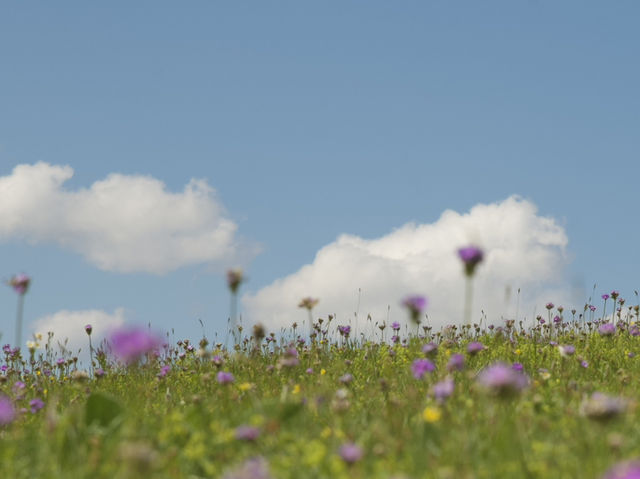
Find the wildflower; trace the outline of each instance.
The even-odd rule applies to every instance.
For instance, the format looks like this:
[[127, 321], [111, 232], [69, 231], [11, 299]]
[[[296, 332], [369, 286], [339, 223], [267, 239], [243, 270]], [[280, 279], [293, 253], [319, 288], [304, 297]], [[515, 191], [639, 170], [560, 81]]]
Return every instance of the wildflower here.
[[572, 345], [561, 345], [557, 347], [559, 351], [561, 356], [565, 357], [572, 356], [575, 352], [575, 347]]
[[0, 426], [9, 425], [15, 418], [15, 410], [13, 405], [10, 399], [4, 395], [0, 395]]
[[586, 360], [581, 360], [580, 364], [582, 368], [588, 368], [589, 364]]
[[255, 441], [259, 437], [260, 433], [260, 429], [256, 427], [244, 425], [235, 429], [235, 437], [237, 440], [250, 441]]
[[607, 300], [609, 299], [610, 295], [608, 294], [603, 294], [602, 297], [602, 299], [606, 301]]
[[458, 251], [458, 255], [464, 264], [465, 270], [465, 274], [469, 277], [473, 275], [477, 266], [483, 259], [484, 255], [483, 251], [479, 248], [474, 246], [467, 246], [469, 247], [460, 248]]
[[431, 372], [435, 370], [435, 366], [430, 360], [426, 359], [416, 359], [412, 364], [411, 369], [413, 375], [415, 379], [422, 379], [427, 372]]
[[106, 373], [102, 368], [98, 368], [94, 373], [97, 378], [99, 378], [103, 377]]
[[478, 376], [479, 383], [487, 389], [498, 395], [507, 395], [519, 392], [528, 385], [528, 377], [523, 373], [516, 371], [513, 368], [499, 362], [491, 365], [482, 370]]
[[219, 384], [226, 384], [233, 383], [235, 379], [232, 373], [223, 371], [219, 371], [221, 372], [218, 372], [216, 377]]
[[391, 325], [392, 329], [395, 331], [399, 331], [401, 327], [399, 322], [393, 322]]
[[611, 323], [604, 323], [599, 326], [598, 331], [601, 336], [611, 336], [615, 334], [616, 330], [615, 325]]
[[437, 355], [438, 347], [435, 343], [431, 342], [427, 344], [426, 344], [422, 347], [422, 351], [425, 355], [429, 356], [433, 356]]
[[545, 306], [547, 310], [550, 310], [554, 308], [554, 304], [551, 302], [550, 302], [545, 305]]
[[348, 338], [350, 334], [351, 330], [351, 328], [349, 325], [341, 326], [339, 324], [338, 329], [338, 330], [341, 336]]
[[91, 335], [93, 329], [91, 324], [86, 324], [84, 328], [87, 335]]
[[144, 355], [159, 347], [161, 343], [160, 339], [144, 328], [133, 328], [119, 329], [111, 335], [110, 341], [114, 354], [123, 362], [129, 364], [134, 362]]
[[448, 377], [443, 380], [437, 383], [432, 386], [431, 391], [434, 397], [438, 402], [442, 402], [446, 399], [453, 394], [455, 384], [453, 378]]
[[303, 308], [304, 308], [310, 311], [311, 310], [318, 304], [319, 300], [319, 299], [308, 297], [306, 297], [302, 299], [298, 305], [298, 307]]
[[616, 464], [616, 465], [606, 472], [602, 479], [640, 479], [640, 461], [636, 460]]
[[363, 450], [357, 445], [353, 443], [347, 443], [342, 445], [339, 451], [339, 454], [343, 461], [349, 464], [357, 463], [363, 456]]
[[232, 294], [236, 294], [240, 286], [244, 279], [243, 273], [241, 269], [232, 269], [227, 271], [227, 284]]
[[522, 364], [518, 362], [516, 362], [511, 365], [512, 369], [517, 372], [523, 372], [524, 368]]
[[619, 291], [615, 290], [610, 293], [610, 297], [615, 300], [617, 299], [619, 295]]
[[32, 415], [36, 413], [43, 408], [45, 404], [42, 400], [38, 398], [33, 398], [29, 403]]
[[31, 280], [31, 278], [25, 274], [22, 273], [11, 278], [8, 283], [14, 290], [17, 293], [22, 296], [25, 295], [28, 290]]
[[257, 457], [248, 460], [240, 466], [224, 475], [222, 479], [271, 479], [272, 477], [269, 472], [268, 463], [263, 457]]
[[478, 342], [470, 342], [467, 346], [467, 351], [469, 355], [473, 356], [485, 349], [485, 347], [482, 343]]
[[611, 419], [621, 414], [627, 410], [628, 402], [624, 399], [619, 397], [615, 397], [599, 392], [594, 392], [590, 397], [584, 400], [581, 406], [581, 411], [583, 415], [592, 419], [599, 420], [606, 420]]
[[423, 420], [428, 423], [434, 423], [440, 420], [442, 413], [439, 407], [429, 406], [424, 409], [422, 416]]
[[408, 309], [411, 318], [414, 323], [420, 323], [420, 317], [423, 311], [426, 306], [427, 302], [426, 298], [422, 296], [410, 296], [404, 299], [402, 304]]
[[307, 368], [305, 372], [308, 374], [313, 374], [314, 372], [312, 368]]
[[457, 353], [451, 354], [451, 356], [447, 365], [447, 370], [451, 372], [452, 371], [460, 371], [464, 369], [464, 355]]
[[343, 384], [348, 384], [352, 382], [353, 381], [353, 377], [351, 374], [347, 373], [345, 374], [339, 378], [339, 382]]
[[558, 324], [562, 322], [562, 318], [560, 316], [556, 315], [555, 317], [554, 315], [553, 322], [556, 324]]
[[167, 364], [162, 366], [159, 373], [157, 375], [158, 378], [162, 378], [165, 377], [171, 368], [170, 365]]

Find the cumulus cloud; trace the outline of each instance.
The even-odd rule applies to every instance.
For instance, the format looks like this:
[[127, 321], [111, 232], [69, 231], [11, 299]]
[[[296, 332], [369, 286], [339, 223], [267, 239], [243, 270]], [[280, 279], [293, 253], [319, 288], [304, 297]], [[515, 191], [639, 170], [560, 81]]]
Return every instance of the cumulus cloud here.
[[119, 307], [112, 314], [102, 310], [80, 310], [76, 311], [62, 310], [50, 315], [45, 316], [36, 320], [31, 328], [33, 332], [42, 334], [45, 342], [49, 332], [53, 332], [52, 345], [55, 350], [58, 343], [64, 345], [66, 349], [75, 354], [79, 350], [88, 351], [88, 339], [84, 328], [88, 324], [92, 324], [92, 340], [94, 347], [98, 346], [103, 339], [114, 329], [123, 325], [125, 321], [125, 310]]
[[[437, 327], [447, 324], [459, 324], [463, 321], [465, 280], [462, 265], [456, 253], [458, 248], [472, 244], [482, 247], [486, 251], [485, 261], [478, 267], [474, 284], [473, 321], [479, 321], [483, 310], [489, 323], [501, 324], [501, 317], [513, 317], [519, 301], [519, 317], [527, 316], [531, 320], [535, 306], [540, 314], [547, 301], [569, 305], [571, 296], [563, 281], [567, 259], [565, 253], [568, 240], [564, 230], [554, 219], [539, 216], [533, 203], [515, 196], [498, 203], [476, 205], [465, 215], [447, 209], [433, 224], [409, 223], [378, 239], [367, 239], [345, 234], [318, 251], [313, 262], [300, 268], [297, 272], [278, 280], [254, 293], [243, 296], [244, 316], [253, 322], [261, 322], [275, 330], [304, 320], [305, 312], [297, 308], [300, 298], [307, 296], [319, 297], [320, 301], [313, 314], [317, 318], [336, 313], [338, 324], [354, 323], [356, 310], [359, 301], [360, 333], [367, 330], [365, 323], [368, 314], [381, 325], [386, 319], [404, 321], [408, 318], [399, 303], [409, 294], [425, 294], [429, 300], [428, 312], [430, 325]], [[517, 297], [519, 287], [522, 295]]]
[[127, 273], [136, 272], [165, 273], [187, 265], [241, 261], [241, 256], [255, 254], [255, 247], [241, 243], [236, 236], [237, 225], [227, 216], [213, 189], [204, 180], [192, 179], [180, 193], [168, 192], [163, 182], [149, 176], [114, 174], [92, 184], [89, 188], [72, 191], [65, 189], [64, 184], [74, 175], [71, 166], [58, 166], [41, 162], [34, 165], [17, 165], [10, 175], [0, 177], [0, 240], [24, 239], [32, 243], [51, 242], [81, 254], [88, 261], [103, 270]]

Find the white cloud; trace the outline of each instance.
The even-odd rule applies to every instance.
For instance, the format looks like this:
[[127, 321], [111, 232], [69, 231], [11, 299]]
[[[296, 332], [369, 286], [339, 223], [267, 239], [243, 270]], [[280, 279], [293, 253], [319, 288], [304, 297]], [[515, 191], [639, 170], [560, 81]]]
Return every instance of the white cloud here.
[[102, 310], [80, 310], [76, 311], [62, 310], [50, 315], [45, 316], [35, 321], [31, 328], [34, 333], [41, 333], [46, 343], [48, 332], [53, 332], [52, 345], [55, 352], [59, 343], [65, 345], [66, 340], [66, 348], [75, 355], [79, 350], [88, 351], [88, 339], [85, 329], [86, 324], [92, 324], [92, 340], [94, 348], [98, 347], [101, 341], [114, 329], [123, 325], [125, 321], [125, 314], [124, 309], [118, 308], [111, 314]]
[[[566, 263], [565, 248], [568, 242], [564, 229], [552, 219], [538, 216], [535, 204], [515, 196], [498, 203], [477, 205], [464, 215], [447, 209], [433, 224], [407, 224], [380, 238], [369, 240], [346, 234], [320, 250], [312, 263], [258, 291], [243, 297], [244, 316], [253, 322], [262, 322], [273, 330], [304, 320], [306, 312], [296, 307], [303, 296], [319, 297], [320, 301], [314, 312], [314, 318], [336, 313], [338, 324], [353, 323], [358, 300], [358, 288], [361, 292], [359, 315], [361, 326], [369, 313], [379, 324], [387, 319], [388, 305], [391, 309], [390, 319], [403, 322], [408, 317], [399, 304], [407, 294], [425, 294], [429, 300], [428, 312], [430, 322], [434, 327], [463, 322], [465, 282], [460, 261], [456, 252], [459, 247], [476, 244], [486, 251], [485, 261], [478, 267], [474, 285], [473, 320], [479, 320], [482, 309], [487, 314], [489, 323], [502, 324], [501, 317], [514, 317], [516, 307], [516, 291], [521, 288], [519, 315], [532, 319], [534, 307], [540, 314], [546, 302], [569, 305], [570, 295], [563, 283]], [[512, 291], [509, 302], [505, 301], [507, 287]]]
[[205, 180], [192, 179], [181, 193], [168, 192], [163, 182], [148, 176], [112, 174], [94, 183], [87, 189], [67, 190], [63, 184], [73, 176], [73, 169], [68, 166], [57, 166], [41, 162], [34, 165], [17, 165], [9, 176], [0, 177], [0, 239], [24, 239], [32, 243], [53, 242], [79, 253], [88, 261], [103, 270], [127, 273], [134, 272], [166, 273], [186, 265], [202, 263], [240, 262], [243, 254], [256, 254], [255, 247], [242, 246], [236, 238], [237, 226], [226, 214], [214, 191]]

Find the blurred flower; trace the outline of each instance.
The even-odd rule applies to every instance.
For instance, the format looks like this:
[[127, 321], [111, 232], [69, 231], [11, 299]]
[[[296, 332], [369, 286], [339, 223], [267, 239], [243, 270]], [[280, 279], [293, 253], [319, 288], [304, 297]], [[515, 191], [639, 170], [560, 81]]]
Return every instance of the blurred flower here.
[[415, 379], [422, 379], [427, 372], [431, 372], [435, 370], [435, 365], [430, 360], [426, 359], [417, 359], [412, 363], [411, 370], [413, 375]]
[[227, 284], [230, 290], [233, 294], [237, 293], [239, 287], [244, 280], [243, 271], [240, 269], [231, 269], [227, 271]]
[[11, 423], [15, 418], [15, 410], [13, 405], [10, 399], [4, 395], [0, 395], [0, 427]]
[[87, 324], [84, 329], [85, 329], [87, 335], [91, 335], [93, 329], [91, 324]]
[[20, 295], [24, 295], [28, 290], [31, 280], [31, 278], [25, 274], [20, 274], [12, 277], [7, 283], [14, 289], [14, 291]]
[[433, 423], [439, 421], [443, 412], [438, 407], [432, 406], [427, 406], [423, 411], [422, 416], [423, 420], [428, 423]]
[[575, 347], [572, 345], [561, 345], [557, 347], [559, 351], [561, 356], [565, 357], [572, 356], [575, 352]]
[[472, 356], [475, 355], [481, 351], [485, 349], [485, 347], [482, 343], [478, 342], [470, 342], [467, 346], [467, 350], [468, 354]]
[[473, 246], [469, 246], [467, 247], [461, 248], [457, 251], [460, 258], [463, 262], [465, 267], [465, 273], [468, 277], [473, 275], [478, 264], [482, 261], [484, 256], [483, 252], [480, 248]]
[[352, 464], [358, 461], [362, 458], [364, 454], [362, 449], [357, 445], [353, 443], [347, 443], [342, 445], [339, 451], [339, 454], [343, 461], [349, 464]]
[[351, 327], [348, 325], [343, 326], [339, 325], [338, 328], [338, 330], [341, 336], [346, 337], [348, 338], [350, 334], [351, 330]]
[[116, 331], [111, 335], [110, 342], [113, 351], [117, 358], [127, 364], [134, 362], [144, 355], [151, 352], [159, 347], [163, 342], [156, 336], [146, 329], [133, 327], [120, 329]]
[[352, 382], [353, 381], [353, 377], [351, 374], [347, 373], [345, 374], [339, 378], [339, 382], [343, 384], [348, 384]]
[[171, 369], [170, 365], [166, 364], [168, 365], [163, 365], [160, 370], [160, 371], [157, 376], [158, 378], [162, 378], [166, 376], [170, 370]]
[[513, 370], [519, 372], [523, 372], [524, 369], [522, 364], [517, 362], [516, 362], [511, 365]]
[[507, 395], [519, 392], [528, 386], [528, 377], [523, 373], [517, 371], [503, 363], [498, 362], [487, 367], [478, 374], [478, 382], [484, 387], [494, 393], [501, 395]]
[[224, 475], [222, 479], [271, 479], [272, 477], [269, 472], [267, 460], [261, 457], [257, 457], [248, 460], [240, 466]]
[[319, 300], [319, 299], [308, 297], [306, 297], [302, 299], [298, 305], [298, 307], [303, 308], [304, 308], [310, 311], [311, 310], [318, 304]]
[[547, 310], [550, 310], [554, 308], [554, 304], [551, 302], [550, 302], [545, 305], [545, 306]]
[[391, 328], [395, 331], [401, 330], [400, 329], [401, 327], [399, 322], [395, 322], [395, 321], [391, 324]]
[[606, 301], [607, 300], [608, 300], [610, 296], [608, 295], [610, 294], [603, 294], [602, 297], [602, 299]]
[[616, 329], [614, 324], [610, 323], [604, 323], [599, 326], [598, 331], [601, 336], [610, 336], [615, 334], [616, 333]]
[[246, 425], [242, 425], [235, 429], [235, 438], [238, 440], [251, 441], [255, 441], [259, 437], [260, 433], [260, 429], [256, 427]]
[[430, 356], [434, 356], [437, 354], [438, 348], [437, 344], [436, 344], [432, 342], [425, 344], [422, 348], [422, 352], [426, 355]]
[[640, 479], [640, 461], [637, 460], [633, 461], [625, 462], [617, 464], [608, 471], [605, 474], [602, 479]]
[[615, 417], [626, 411], [629, 402], [623, 398], [611, 396], [600, 392], [594, 392], [590, 397], [584, 400], [581, 406], [581, 411], [583, 415], [592, 419], [601, 420], [607, 420]]
[[453, 378], [448, 377], [443, 380], [437, 383], [432, 386], [431, 391], [435, 399], [439, 402], [444, 402], [444, 400], [453, 394], [455, 384]]
[[420, 317], [423, 311], [427, 304], [427, 299], [422, 296], [410, 296], [405, 298], [402, 304], [409, 310], [410, 317], [414, 323], [420, 323]]
[[447, 371], [460, 371], [464, 369], [464, 355], [457, 353], [451, 354], [451, 356], [447, 365]]
[[233, 383], [235, 379], [232, 373], [223, 371], [221, 371], [217, 373], [217, 382], [220, 384], [226, 384]]
[[616, 299], [617, 299], [619, 295], [619, 291], [615, 290], [610, 293], [611, 298], [615, 300]]
[[41, 409], [43, 408], [45, 404], [42, 400], [38, 398], [33, 398], [29, 403], [31, 411], [31, 413], [35, 414], [36, 413]]
[[581, 360], [580, 364], [581, 366], [582, 367], [586, 369], [587, 367], [588, 369], [589, 363], [585, 360]]

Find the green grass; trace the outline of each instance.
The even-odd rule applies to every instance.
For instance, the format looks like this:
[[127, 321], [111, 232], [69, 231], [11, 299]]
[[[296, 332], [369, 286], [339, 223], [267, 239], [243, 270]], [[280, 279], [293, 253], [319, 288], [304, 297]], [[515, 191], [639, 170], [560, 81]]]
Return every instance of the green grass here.
[[[640, 388], [640, 355], [640, 339], [623, 330], [610, 337], [572, 326], [563, 329], [539, 328], [530, 333], [514, 330], [501, 333], [480, 331], [472, 337], [467, 328], [460, 335], [450, 330], [430, 338], [409, 337], [406, 344], [354, 343], [338, 339], [299, 348], [299, 365], [278, 367], [285, 347], [265, 345], [253, 351], [249, 341], [232, 353], [210, 348], [201, 353], [187, 351], [184, 343], [169, 355], [124, 368], [104, 363], [106, 375], [93, 379], [73, 379], [70, 369], [55, 369], [43, 358], [28, 366], [35, 374], [24, 374], [14, 361], [0, 387], [25, 412], [0, 430], [0, 469], [9, 478], [99, 478], [156, 477], [179, 478], [220, 477], [231, 473], [251, 457], [264, 457], [271, 477], [278, 478], [568, 478], [600, 478], [615, 462], [640, 457], [640, 420], [635, 404]], [[499, 360], [508, 364], [520, 362], [530, 379], [530, 386], [519, 394], [502, 397], [482, 388], [477, 381], [478, 371]], [[595, 390], [630, 400], [628, 409], [615, 417], [600, 421], [583, 414], [583, 403]], [[421, 347], [431, 339], [440, 344], [434, 360], [437, 369], [418, 380], [410, 373], [413, 360], [425, 357]], [[430, 393], [431, 386], [449, 374], [455, 379], [455, 393], [441, 404]], [[351, 441], [362, 448], [363, 458], [350, 465], [339, 455], [340, 446]], [[258, 427], [259, 435], [255, 442], [235, 439], [235, 429], [243, 424]], [[453, 353], [465, 354], [465, 370], [448, 373], [446, 364]], [[487, 348], [474, 356], [466, 354], [466, 345], [471, 339], [482, 342]], [[562, 357], [552, 342], [576, 346], [572, 357]], [[47, 405], [33, 415], [28, 409], [30, 399], [40, 397]], [[235, 382], [220, 385], [215, 378], [219, 371], [232, 372]], [[163, 363], [172, 367], [165, 377], [157, 377]], [[27, 385], [21, 393], [13, 389], [18, 379]], [[340, 380], [348, 372], [354, 379], [345, 385]], [[210, 359], [216, 354], [224, 360], [219, 366]], [[48, 367], [55, 372], [47, 378], [42, 372]], [[428, 422], [422, 413], [429, 407]]]

